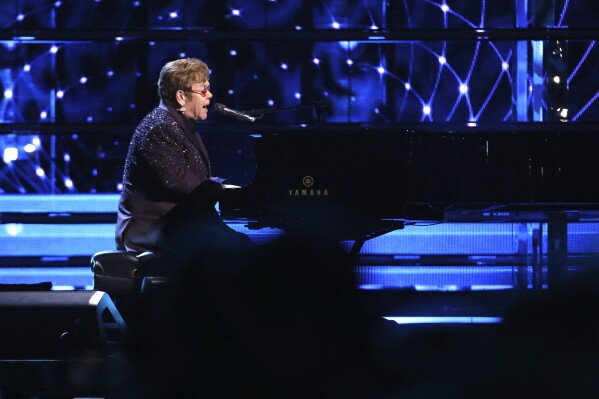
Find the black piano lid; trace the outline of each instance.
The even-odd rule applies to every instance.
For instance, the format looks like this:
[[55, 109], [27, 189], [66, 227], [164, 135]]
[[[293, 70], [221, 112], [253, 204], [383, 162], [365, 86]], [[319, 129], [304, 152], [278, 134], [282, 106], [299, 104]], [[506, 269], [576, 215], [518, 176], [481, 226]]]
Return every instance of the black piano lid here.
[[[303, 226], [320, 226], [323, 219], [347, 229], [347, 223], [358, 227], [382, 220], [421, 220], [441, 221], [458, 216], [485, 215], [485, 211], [492, 208], [501, 209], [500, 213], [492, 213], [491, 219], [505, 218], [506, 211], [522, 220], [543, 218], [546, 212], [584, 210], [585, 214], [599, 209], [599, 160], [596, 154], [599, 143], [598, 125], [573, 123], [513, 123], [474, 125], [435, 123], [385, 125], [335, 124], [300, 128], [291, 126], [257, 128], [258, 135], [255, 141], [256, 173], [254, 180], [238, 192], [235, 199], [225, 199], [220, 203], [223, 215], [233, 218], [255, 218], [265, 226], [286, 228], [301, 221]], [[302, 178], [309, 176], [315, 186], [303, 187]]]

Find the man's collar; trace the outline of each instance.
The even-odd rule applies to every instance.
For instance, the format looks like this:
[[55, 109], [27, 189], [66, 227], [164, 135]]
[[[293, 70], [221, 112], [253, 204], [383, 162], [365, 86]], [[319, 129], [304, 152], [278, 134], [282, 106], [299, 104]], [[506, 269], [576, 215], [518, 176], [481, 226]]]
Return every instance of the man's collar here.
[[170, 105], [162, 101], [160, 101], [159, 107], [169, 112], [169, 113], [175, 120], [180, 126], [184, 128], [184, 130], [190, 133], [194, 131], [198, 127], [198, 122], [190, 120], [182, 116], [182, 115], [177, 109]]

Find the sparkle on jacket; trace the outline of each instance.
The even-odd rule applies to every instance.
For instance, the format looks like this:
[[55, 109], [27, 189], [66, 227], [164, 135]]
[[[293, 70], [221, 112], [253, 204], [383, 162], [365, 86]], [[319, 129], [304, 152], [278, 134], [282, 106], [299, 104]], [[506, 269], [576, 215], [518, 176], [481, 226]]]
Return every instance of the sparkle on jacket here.
[[137, 126], [130, 143], [124, 169], [123, 188], [119, 202], [116, 229], [116, 248], [139, 252], [156, 250], [162, 216], [180, 202], [199, 185], [209, 178], [211, 174], [208, 154], [194, 123], [186, 120], [172, 107], [161, 103], [159, 107], [154, 108]]

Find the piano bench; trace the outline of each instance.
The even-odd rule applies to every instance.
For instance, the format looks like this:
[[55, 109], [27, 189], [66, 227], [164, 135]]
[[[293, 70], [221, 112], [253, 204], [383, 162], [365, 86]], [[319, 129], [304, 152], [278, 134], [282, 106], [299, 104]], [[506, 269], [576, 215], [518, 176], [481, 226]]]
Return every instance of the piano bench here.
[[155, 275], [155, 271], [149, 270], [156, 268], [149, 266], [156, 264], [160, 259], [160, 255], [153, 252], [145, 252], [141, 253], [122, 250], [110, 250], [95, 253], [91, 258], [91, 267], [93, 275], [93, 279], [94, 289], [108, 293], [111, 297], [134, 296], [155, 288], [168, 282], [169, 276]]

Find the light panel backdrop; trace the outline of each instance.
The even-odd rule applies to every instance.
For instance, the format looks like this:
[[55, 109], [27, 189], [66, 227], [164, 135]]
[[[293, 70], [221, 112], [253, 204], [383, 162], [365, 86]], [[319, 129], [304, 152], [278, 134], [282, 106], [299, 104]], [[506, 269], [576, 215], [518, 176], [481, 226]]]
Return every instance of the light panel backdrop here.
[[[214, 101], [239, 110], [308, 106], [304, 109], [265, 115], [252, 129], [317, 123], [310, 104], [327, 103], [323, 118], [329, 124], [400, 126], [404, 124], [492, 124], [530, 122], [596, 123], [599, 119], [599, 50], [596, 45], [599, 7], [595, 1], [485, 0], [428, 1], [424, 0], [300, 1], [150, 1], [72, 0], [68, 1], [14, 0], [0, 4], [0, 148], [0, 193], [25, 193], [118, 192], [129, 137], [136, 122], [157, 104], [156, 81], [160, 67], [169, 60], [185, 56], [202, 58], [211, 66]], [[217, 171], [242, 185], [251, 180], [252, 150], [246, 135], [249, 127], [211, 115], [204, 127]]]

